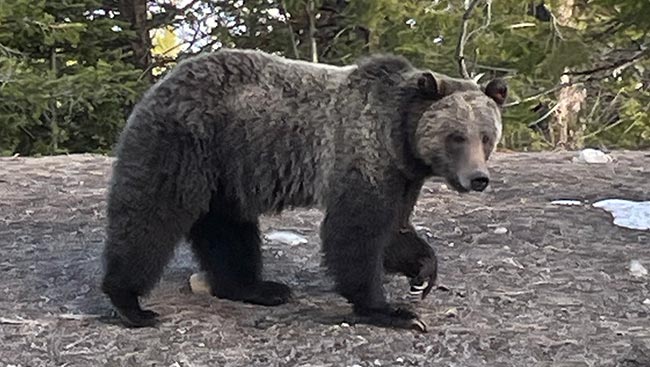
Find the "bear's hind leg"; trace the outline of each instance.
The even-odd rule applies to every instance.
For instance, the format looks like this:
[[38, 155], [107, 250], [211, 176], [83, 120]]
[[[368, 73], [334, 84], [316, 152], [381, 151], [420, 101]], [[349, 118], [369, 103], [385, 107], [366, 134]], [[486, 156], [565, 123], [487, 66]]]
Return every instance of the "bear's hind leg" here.
[[196, 223], [190, 233], [190, 240], [201, 267], [207, 274], [212, 292], [216, 297], [249, 303], [270, 306], [280, 305], [287, 302], [291, 296], [291, 291], [285, 284], [261, 280], [262, 263], [261, 242], [257, 221], [247, 221], [235, 218], [232, 212], [222, 214], [213, 209]]

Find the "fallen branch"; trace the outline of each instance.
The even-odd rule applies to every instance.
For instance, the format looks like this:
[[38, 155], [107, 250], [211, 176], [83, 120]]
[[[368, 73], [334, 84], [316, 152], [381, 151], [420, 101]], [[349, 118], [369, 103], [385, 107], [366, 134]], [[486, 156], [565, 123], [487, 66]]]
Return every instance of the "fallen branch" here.
[[99, 319], [103, 317], [103, 315], [97, 314], [75, 314], [68, 313], [64, 314], [60, 314], [58, 317], [63, 320], [82, 321], [98, 319]]
[[36, 320], [25, 319], [23, 318], [18, 316], [17, 318], [13, 319], [4, 317], [0, 317], [0, 324], [11, 325], [38, 325], [43, 326], [41, 325], [46, 325], [49, 323]]

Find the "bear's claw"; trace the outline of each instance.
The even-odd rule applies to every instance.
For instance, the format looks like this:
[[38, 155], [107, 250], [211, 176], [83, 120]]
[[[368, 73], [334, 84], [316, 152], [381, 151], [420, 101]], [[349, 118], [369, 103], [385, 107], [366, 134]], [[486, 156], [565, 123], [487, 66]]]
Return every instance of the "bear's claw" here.
[[356, 307], [355, 312], [357, 316], [357, 322], [371, 325], [401, 329], [405, 329], [416, 330], [427, 334], [427, 325], [419, 318], [417, 314], [410, 310], [403, 308], [395, 308], [388, 306], [380, 308], [364, 308]]
[[137, 328], [144, 327], [152, 327], [158, 324], [158, 319], [159, 313], [149, 310], [133, 310], [117, 309], [117, 313], [123, 322], [127, 327]]

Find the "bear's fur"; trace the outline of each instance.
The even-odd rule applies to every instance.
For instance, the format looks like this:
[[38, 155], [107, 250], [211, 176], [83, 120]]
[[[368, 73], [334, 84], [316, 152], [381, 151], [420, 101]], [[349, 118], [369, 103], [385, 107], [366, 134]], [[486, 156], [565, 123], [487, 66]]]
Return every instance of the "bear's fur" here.
[[402, 57], [386, 55], [367, 58], [352, 66], [339, 67], [289, 60], [259, 51], [223, 50], [183, 61], [146, 93], [131, 115], [118, 143], [108, 198], [106, 247], [104, 254], [106, 270], [102, 286], [127, 326], [154, 325], [157, 313], [141, 309], [138, 298], [153, 289], [181, 238], [188, 238], [216, 297], [274, 306], [287, 301], [291, 293], [285, 285], [260, 279], [262, 267], [258, 218], [261, 214], [281, 211], [286, 208], [316, 206], [326, 210], [321, 232], [325, 263], [334, 278], [337, 291], [351, 303], [360, 321], [385, 326], [426, 329], [414, 312], [389, 306], [381, 283], [384, 270], [430, 281], [423, 297], [436, 279], [436, 260], [431, 247], [415, 233], [408, 220], [425, 178], [441, 175], [458, 191], [483, 190], [488, 182], [486, 162], [501, 135], [500, 105], [508, 91], [502, 81], [492, 81], [484, 92], [475, 83], [417, 69]]

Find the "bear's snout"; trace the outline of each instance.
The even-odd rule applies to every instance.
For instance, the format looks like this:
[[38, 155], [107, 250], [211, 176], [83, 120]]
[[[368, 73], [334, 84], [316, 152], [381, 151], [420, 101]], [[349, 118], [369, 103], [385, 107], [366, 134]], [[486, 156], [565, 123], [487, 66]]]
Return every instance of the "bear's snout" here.
[[469, 179], [470, 185], [469, 185], [471, 190], [480, 192], [485, 190], [489, 183], [489, 176], [487, 172], [481, 171], [476, 171], [471, 174]]
[[485, 190], [489, 184], [490, 179], [487, 171], [481, 170], [475, 170], [466, 176], [462, 174], [459, 178], [460, 183], [463, 188], [468, 191], [474, 191], [481, 192]]

